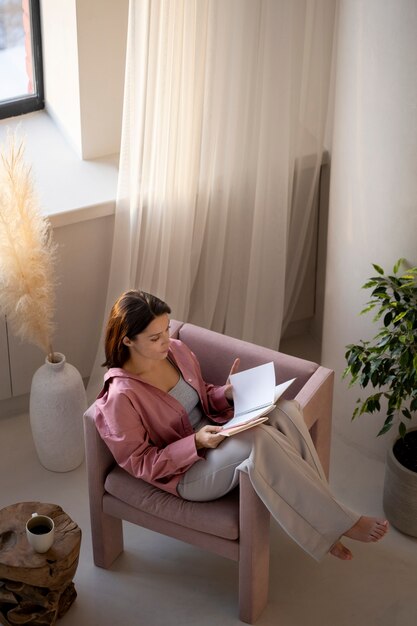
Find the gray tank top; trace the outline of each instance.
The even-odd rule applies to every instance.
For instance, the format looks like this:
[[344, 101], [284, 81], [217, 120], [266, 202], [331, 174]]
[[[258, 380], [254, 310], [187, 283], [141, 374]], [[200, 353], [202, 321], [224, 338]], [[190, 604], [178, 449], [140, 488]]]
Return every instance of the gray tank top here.
[[169, 392], [169, 394], [182, 404], [186, 411], [194, 431], [209, 423], [209, 421], [203, 414], [197, 392], [186, 382], [181, 375], [178, 382]]

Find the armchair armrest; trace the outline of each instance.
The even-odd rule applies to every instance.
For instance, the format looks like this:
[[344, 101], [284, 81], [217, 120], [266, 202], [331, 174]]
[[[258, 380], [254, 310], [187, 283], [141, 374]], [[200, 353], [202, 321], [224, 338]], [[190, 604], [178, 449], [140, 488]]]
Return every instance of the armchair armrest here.
[[319, 365], [318, 368], [298, 393], [295, 397], [303, 409], [303, 414], [327, 477], [329, 476], [330, 456], [330, 447], [332, 416], [333, 386], [334, 384], [334, 371]]
[[[87, 476], [88, 481], [91, 525], [96, 530], [92, 534], [94, 560], [96, 565], [107, 568], [123, 550], [123, 543], [122, 524], [120, 520], [103, 513], [103, 501], [105, 480], [111, 468], [115, 465], [115, 461], [111, 453], [97, 431], [94, 420], [95, 410], [93, 403], [84, 414], [84, 425], [86, 454]], [[106, 542], [102, 539], [107, 535], [113, 540]]]

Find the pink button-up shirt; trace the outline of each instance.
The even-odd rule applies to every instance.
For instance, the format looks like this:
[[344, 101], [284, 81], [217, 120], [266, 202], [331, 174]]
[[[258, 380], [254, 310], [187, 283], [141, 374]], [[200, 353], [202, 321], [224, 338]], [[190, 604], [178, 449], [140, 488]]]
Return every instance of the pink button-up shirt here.
[[[204, 450], [197, 450], [193, 430], [184, 407], [177, 400], [167, 393], [140, 379], [140, 377], [127, 372], [121, 368], [110, 368], [104, 378], [104, 386], [96, 401], [96, 426], [101, 436], [109, 448], [118, 464], [132, 475], [173, 494], [177, 495], [177, 485], [183, 474], [197, 461], [204, 461]], [[203, 381], [199, 364], [195, 356], [185, 344], [178, 340], [170, 339], [169, 357], [177, 366], [186, 382], [190, 384], [198, 393], [204, 414], [218, 424], [222, 424], [232, 417], [233, 412], [224, 395], [224, 386], [213, 386]]]

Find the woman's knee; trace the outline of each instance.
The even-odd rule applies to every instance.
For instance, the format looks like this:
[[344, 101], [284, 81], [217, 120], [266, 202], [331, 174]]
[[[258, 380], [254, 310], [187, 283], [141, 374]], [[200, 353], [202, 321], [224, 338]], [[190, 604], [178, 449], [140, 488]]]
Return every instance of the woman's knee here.
[[283, 399], [278, 401], [277, 405], [273, 412], [270, 414], [270, 418], [269, 422], [272, 426], [280, 422], [289, 420], [296, 423], [304, 424], [304, 418], [302, 408], [298, 401], [292, 400]]
[[225, 439], [220, 445], [219, 448], [223, 448], [222, 452], [226, 452], [228, 460], [238, 460], [242, 461], [250, 455], [252, 449], [253, 443], [256, 427], [255, 428], [244, 431]]

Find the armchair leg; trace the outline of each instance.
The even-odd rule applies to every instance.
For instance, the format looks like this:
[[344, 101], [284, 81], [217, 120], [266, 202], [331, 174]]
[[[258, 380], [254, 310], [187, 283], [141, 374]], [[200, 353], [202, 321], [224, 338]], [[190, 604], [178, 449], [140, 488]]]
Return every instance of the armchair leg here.
[[108, 569], [116, 559], [123, 551], [123, 531], [122, 520], [108, 515], [102, 512], [98, 518], [91, 517], [91, 524], [93, 555], [95, 565], [103, 568]]
[[269, 584], [270, 526], [270, 513], [254, 491], [247, 474], [241, 471], [240, 478], [240, 542], [239, 565], [239, 618], [246, 623], [253, 624], [260, 615], [267, 604]]

